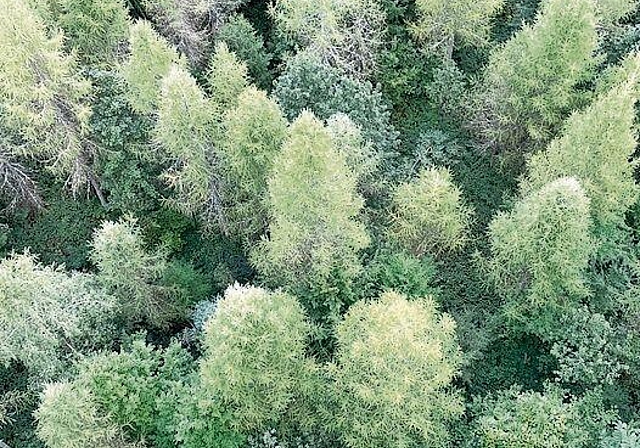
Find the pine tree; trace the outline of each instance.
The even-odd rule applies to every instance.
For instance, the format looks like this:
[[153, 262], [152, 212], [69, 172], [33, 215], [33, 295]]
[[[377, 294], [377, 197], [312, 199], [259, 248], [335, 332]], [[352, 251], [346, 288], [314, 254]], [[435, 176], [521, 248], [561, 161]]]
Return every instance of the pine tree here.
[[589, 294], [585, 281], [585, 272], [594, 248], [591, 227], [589, 200], [576, 178], [559, 178], [518, 201], [511, 212], [498, 214], [491, 223], [489, 228], [492, 258], [490, 262], [490, 274], [499, 293], [503, 294], [507, 300], [505, 312], [509, 318], [524, 324], [527, 329], [544, 332], [543, 324], [539, 323], [544, 316], [553, 317], [564, 313], [566, 307]]
[[139, 21], [132, 25], [129, 32], [130, 40], [130, 56], [127, 62], [122, 66], [122, 74], [129, 87], [128, 100], [132, 108], [137, 112], [143, 114], [150, 114], [156, 110], [159, 98], [161, 82], [173, 64], [184, 66], [184, 60], [179, 57], [175, 49], [154, 31], [150, 23], [145, 21]]
[[377, 54], [383, 43], [385, 14], [378, 2], [370, 0], [322, 0], [318, 1], [302, 0], [278, 0], [271, 5], [270, 13], [274, 20], [281, 37], [289, 46], [298, 47], [320, 59], [325, 64], [351, 77], [364, 80], [374, 73], [377, 67]]
[[421, 256], [427, 253], [438, 253], [460, 249], [465, 244], [472, 211], [464, 204], [461, 191], [453, 182], [450, 171], [445, 168], [429, 168], [421, 171], [416, 180], [405, 183], [397, 187], [393, 198], [394, 210], [389, 235], [390, 239], [396, 244], [417, 256]]
[[50, 448], [111, 448], [115, 447], [134, 448], [132, 444], [127, 443], [121, 428], [116, 425], [109, 417], [100, 412], [90, 391], [73, 383], [54, 383], [47, 386], [42, 394], [40, 406], [35, 414], [38, 426], [37, 431], [38, 436]]
[[223, 121], [224, 141], [221, 148], [223, 169], [227, 194], [225, 199], [229, 203], [228, 218], [230, 233], [248, 239], [262, 233], [268, 224], [267, 195], [267, 183], [275, 158], [280, 150], [287, 131], [287, 123], [277, 103], [267, 97], [265, 93], [251, 87], [239, 94], [236, 106], [227, 112]]
[[345, 157], [337, 151], [326, 128], [310, 113], [304, 111], [289, 129], [289, 134], [280, 153], [276, 158], [271, 177], [268, 182], [270, 211], [272, 218], [269, 228], [269, 239], [264, 241], [254, 253], [254, 262], [264, 277], [275, 283], [294, 289], [298, 288], [307, 289], [327, 284], [334, 273], [339, 272], [346, 279], [353, 278], [359, 270], [357, 252], [368, 245], [369, 239], [364, 227], [356, 218], [363, 205], [363, 200], [356, 192], [356, 178], [348, 168]]
[[68, 274], [58, 267], [41, 266], [31, 254], [14, 254], [0, 262], [0, 363], [6, 365], [13, 361], [20, 361], [33, 374], [42, 378], [50, 378], [59, 374], [67, 356], [76, 354], [77, 350], [72, 344], [73, 339], [82, 335], [91, 319], [96, 316], [111, 314], [114, 304], [113, 299], [92, 286], [90, 277], [82, 274]]
[[224, 42], [219, 42], [215, 48], [215, 52], [210, 61], [210, 66], [206, 81], [212, 100], [224, 110], [230, 109], [236, 105], [239, 96], [248, 86], [248, 69], [245, 63], [239, 60], [233, 52], [230, 52], [227, 46]]
[[291, 403], [305, 378], [309, 362], [305, 357], [305, 347], [311, 328], [307, 322], [302, 308], [295, 297], [281, 292], [271, 292], [250, 286], [242, 287], [237, 284], [228, 288], [223, 298], [217, 304], [213, 315], [205, 324], [204, 345], [206, 350], [201, 367], [202, 384], [205, 392], [213, 397], [218, 397], [231, 409], [234, 419], [233, 425], [244, 431], [262, 430], [266, 424], [276, 422]]
[[535, 143], [548, 141], [557, 131], [565, 116], [578, 105], [582, 95], [576, 86], [587, 78], [596, 63], [594, 55], [598, 44], [595, 0], [544, 0], [534, 24], [526, 26], [492, 53], [479, 88], [479, 104], [474, 107], [478, 110], [474, 126], [487, 143], [505, 149], [522, 151], [528, 141]]
[[90, 258], [98, 268], [97, 279], [106, 290], [118, 299], [119, 306], [118, 312], [125, 322], [132, 323], [146, 319], [156, 326], [165, 325], [173, 319], [184, 316], [186, 306], [181, 299], [179, 290], [168, 285], [164, 285], [162, 281], [168, 267], [166, 256], [162, 251], [147, 251], [143, 244], [141, 230], [134, 218], [126, 217], [117, 222], [105, 221], [94, 233], [92, 241]]
[[447, 423], [459, 417], [463, 410], [462, 400], [458, 393], [449, 387], [462, 362], [462, 355], [455, 338], [455, 323], [450, 316], [438, 312], [432, 297], [410, 301], [395, 292], [386, 292], [376, 301], [362, 301], [352, 306], [336, 330], [338, 348], [334, 364], [329, 367], [329, 374], [333, 381], [331, 387], [335, 408], [326, 409], [325, 424], [335, 427], [345, 443], [352, 448], [365, 448], [420, 445], [431, 447], [446, 447], [449, 439]]
[[430, 50], [443, 52], [446, 56], [451, 57], [454, 47], [458, 43], [481, 45], [486, 44], [491, 30], [491, 19], [502, 7], [505, 2], [504, 0], [484, 0], [480, 1], [464, 0], [417, 0], [416, 5], [418, 20], [413, 26], [412, 31]]

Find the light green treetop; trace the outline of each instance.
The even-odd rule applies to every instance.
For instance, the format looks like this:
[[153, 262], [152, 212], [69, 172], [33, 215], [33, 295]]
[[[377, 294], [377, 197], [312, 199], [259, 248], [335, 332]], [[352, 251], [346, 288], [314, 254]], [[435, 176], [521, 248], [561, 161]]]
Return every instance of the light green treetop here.
[[394, 292], [387, 292], [375, 301], [361, 301], [352, 306], [336, 330], [337, 346], [336, 360], [329, 372], [334, 381], [331, 387], [336, 407], [329, 410], [326, 424], [336, 427], [349, 448], [407, 447], [417, 443], [429, 447], [448, 446], [447, 422], [459, 417], [463, 410], [462, 400], [458, 393], [449, 388], [463, 359], [455, 337], [455, 321], [449, 316], [438, 312], [432, 297], [410, 301], [405, 297]]
[[128, 61], [121, 67], [122, 74], [129, 87], [127, 98], [134, 111], [144, 114], [150, 114], [155, 111], [159, 97], [161, 82], [173, 64], [183, 67], [185, 63], [174, 48], [154, 31], [150, 23], [141, 20], [131, 25], [129, 33], [130, 37], [130, 55]]

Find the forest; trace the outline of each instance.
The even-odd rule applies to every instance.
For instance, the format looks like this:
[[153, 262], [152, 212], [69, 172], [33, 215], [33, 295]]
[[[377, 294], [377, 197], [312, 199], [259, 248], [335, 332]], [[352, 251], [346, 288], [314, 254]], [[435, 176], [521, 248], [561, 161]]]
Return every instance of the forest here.
[[640, 448], [640, 104], [640, 2], [631, 0], [0, 0], [0, 448]]

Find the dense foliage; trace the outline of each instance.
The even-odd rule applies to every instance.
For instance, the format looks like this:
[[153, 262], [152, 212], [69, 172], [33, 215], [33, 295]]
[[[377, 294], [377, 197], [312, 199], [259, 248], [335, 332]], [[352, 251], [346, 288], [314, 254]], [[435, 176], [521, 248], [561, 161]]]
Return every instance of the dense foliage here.
[[640, 174], [637, 170], [640, 80], [640, 3], [632, 0], [45, 0], [0, 0], [0, 448], [37, 448], [637, 448], [640, 444]]

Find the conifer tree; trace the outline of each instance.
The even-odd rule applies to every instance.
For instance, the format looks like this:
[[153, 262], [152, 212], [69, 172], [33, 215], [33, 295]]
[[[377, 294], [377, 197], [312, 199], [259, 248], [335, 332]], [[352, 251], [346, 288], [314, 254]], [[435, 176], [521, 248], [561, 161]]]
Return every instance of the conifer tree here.
[[416, 7], [419, 17], [412, 30], [416, 36], [426, 44], [429, 49], [439, 51], [451, 58], [454, 47], [457, 43], [480, 45], [487, 43], [489, 35], [492, 17], [499, 11], [505, 2], [504, 0], [484, 0], [480, 1], [460, 0], [417, 0]]
[[537, 319], [544, 315], [552, 317], [564, 312], [565, 307], [588, 295], [584, 274], [594, 248], [591, 233], [591, 224], [589, 200], [576, 178], [559, 178], [518, 201], [511, 212], [498, 214], [491, 223], [489, 228], [492, 258], [490, 262], [490, 273], [498, 291], [507, 298], [506, 313], [511, 318], [535, 329]]
[[529, 141], [534, 143], [548, 141], [557, 131], [565, 116], [578, 105], [582, 95], [576, 86], [587, 78], [596, 63], [594, 56], [598, 44], [597, 33], [596, 7], [594, 0], [543, 0], [540, 11], [533, 25], [527, 25], [491, 54], [479, 92], [480, 104], [474, 108], [478, 110], [475, 125], [478, 131], [488, 144], [512, 150], [523, 150], [520, 146]]
[[344, 155], [347, 164], [358, 180], [359, 192], [364, 195], [371, 194], [379, 182], [376, 178], [377, 170], [381, 158], [371, 142], [365, 139], [360, 127], [353, 122], [349, 116], [343, 113], [338, 113], [330, 116], [326, 123], [327, 129], [337, 150]]
[[213, 144], [218, 139], [219, 131], [218, 117], [219, 113], [212, 102], [205, 97], [202, 91], [188, 72], [178, 67], [174, 66], [163, 80], [159, 102], [158, 119], [155, 132], [157, 142], [173, 165], [163, 176], [176, 195], [168, 201], [176, 209], [190, 216], [204, 216], [206, 221], [210, 215], [222, 229], [226, 228], [222, 210], [222, 192], [218, 181], [214, 178], [213, 163], [215, 156]]
[[455, 337], [455, 323], [449, 315], [439, 313], [432, 298], [426, 298], [410, 301], [395, 292], [386, 292], [376, 301], [366, 302], [362, 301], [352, 306], [336, 330], [338, 348], [335, 363], [329, 367], [329, 373], [334, 382], [331, 387], [336, 408], [329, 408], [325, 423], [330, 426], [335, 425], [344, 442], [351, 448], [365, 448], [420, 445], [432, 447], [447, 446], [449, 440], [447, 423], [461, 415], [463, 410], [462, 400], [457, 392], [450, 389], [451, 383], [461, 363], [462, 355]]
[[210, 67], [206, 79], [212, 100], [224, 110], [230, 109], [236, 105], [238, 97], [248, 86], [248, 70], [246, 64], [238, 59], [236, 55], [230, 51], [225, 42], [219, 42], [215, 48], [215, 52], [210, 62]]
[[278, 0], [272, 4], [270, 12], [277, 26], [278, 32], [290, 46], [299, 47], [319, 58], [325, 64], [336, 69], [342, 73], [358, 79], [366, 78], [376, 71], [376, 58], [383, 41], [385, 13], [376, 1], [366, 0], [323, 0], [319, 1], [303, 0]]
[[104, 288], [118, 299], [120, 315], [130, 324], [147, 318], [152, 324], [160, 326], [165, 325], [172, 319], [183, 315], [185, 306], [180, 299], [180, 291], [167, 285], [163, 285], [162, 281], [168, 266], [165, 254], [160, 251], [147, 251], [143, 244], [141, 230], [133, 218], [127, 217], [117, 222], [105, 221], [94, 233], [91, 245], [91, 259], [98, 268], [97, 278]]
[[267, 195], [267, 180], [273, 165], [274, 159], [280, 150], [287, 131], [287, 123], [277, 103], [267, 97], [265, 93], [251, 87], [239, 94], [236, 107], [227, 112], [223, 121], [224, 139], [221, 149], [226, 189], [228, 193], [226, 200], [229, 204], [228, 217], [230, 233], [248, 238], [262, 233], [268, 224]]
[[590, 208], [597, 237], [602, 241], [612, 238], [617, 227], [624, 225], [624, 213], [637, 201], [638, 187], [634, 180], [634, 166], [629, 162], [636, 149], [635, 106], [638, 96], [637, 84], [640, 73], [640, 56], [633, 56], [611, 76], [609, 90], [601, 93], [589, 107], [572, 115], [567, 121], [562, 136], [553, 141], [546, 150], [533, 155], [528, 163], [528, 174], [522, 185], [522, 190], [526, 194], [560, 177], [571, 176], [579, 180], [590, 200]]
[[416, 180], [400, 185], [396, 190], [393, 201], [394, 209], [389, 236], [396, 244], [417, 256], [421, 256], [428, 252], [435, 253], [456, 250], [462, 247], [466, 242], [471, 210], [463, 203], [462, 194], [458, 187], [453, 183], [450, 171], [445, 168], [429, 168], [421, 171]]
[[351, 78], [338, 70], [322, 62], [318, 56], [308, 52], [301, 52], [287, 61], [286, 67], [282, 75], [277, 79], [274, 94], [288, 119], [294, 121], [305, 109], [313, 112], [315, 116], [322, 120], [327, 120], [337, 113], [345, 114], [359, 127], [365, 140], [371, 142], [378, 154], [390, 156], [396, 149], [397, 134], [390, 119], [390, 109], [379, 90], [370, 83]]
[[132, 108], [138, 113], [147, 114], [154, 112], [157, 107], [160, 94], [161, 82], [173, 64], [184, 66], [185, 64], [174, 48], [155, 32], [149, 22], [141, 20], [131, 25], [129, 33], [131, 53], [128, 60], [122, 67], [122, 74], [129, 87], [127, 98]]
[[0, 363], [6, 365], [13, 361], [20, 361], [35, 375], [46, 379], [60, 373], [66, 354], [69, 350], [73, 356], [77, 350], [69, 343], [75, 338], [81, 336], [91, 318], [99, 314], [108, 315], [114, 307], [113, 299], [91, 286], [91, 280], [87, 275], [77, 274], [70, 275], [59, 268], [40, 265], [32, 255], [26, 254], [14, 254], [0, 262]]
[[305, 372], [309, 366], [305, 356], [305, 347], [311, 328], [307, 322], [302, 308], [295, 297], [282, 292], [269, 292], [263, 289], [249, 286], [243, 287], [236, 284], [227, 289], [224, 296], [217, 304], [213, 315], [205, 324], [204, 346], [206, 351], [201, 366], [201, 374], [204, 391], [214, 397], [219, 397], [231, 409], [234, 419], [234, 426], [241, 430], [247, 431], [263, 429], [268, 422], [275, 422], [293, 400], [306, 376]]
[[123, 0], [58, 0], [58, 14], [57, 21], [63, 30], [68, 40], [67, 44], [78, 52], [81, 60], [85, 63], [90, 65], [101, 64], [107, 67], [115, 62], [122, 44], [126, 42], [129, 29], [128, 16]]
[[17, 133], [26, 142], [19, 150], [24, 155], [42, 159], [55, 174], [68, 177], [69, 184], [75, 193], [88, 181], [100, 195], [97, 181], [91, 169], [93, 152], [87, 138], [90, 108], [86, 102], [90, 92], [90, 84], [78, 74], [75, 58], [62, 53], [63, 37], [60, 33], [49, 37], [42, 21], [26, 2], [15, 0], [1, 0], [0, 5], [0, 52], [4, 55], [0, 60], [0, 100], [3, 106], [2, 118], [7, 128]]
[[356, 178], [348, 168], [344, 155], [337, 151], [326, 128], [310, 113], [304, 111], [291, 126], [282, 150], [275, 159], [273, 171], [268, 183], [271, 220], [269, 228], [269, 238], [260, 245], [254, 254], [254, 262], [265, 277], [276, 283], [295, 289], [321, 287], [327, 283], [334, 272], [338, 270], [345, 279], [353, 278], [360, 269], [356, 253], [368, 245], [369, 238], [362, 224], [358, 222], [357, 216], [363, 205], [363, 200], [356, 192]]

